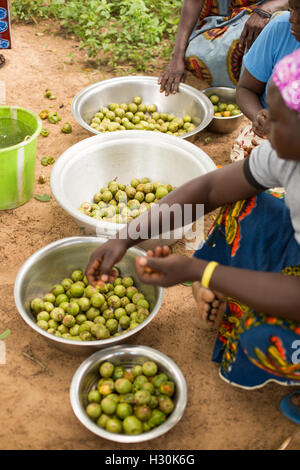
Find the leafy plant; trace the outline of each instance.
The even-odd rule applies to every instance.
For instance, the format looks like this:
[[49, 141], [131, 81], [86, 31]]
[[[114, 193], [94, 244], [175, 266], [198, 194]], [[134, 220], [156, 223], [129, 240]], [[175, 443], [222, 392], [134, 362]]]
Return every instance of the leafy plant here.
[[109, 65], [114, 66], [122, 64], [130, 64], [138, 70], [145, 70], [155, 63], [159, 56], [167, 57], [171, 52], [178, 24], [182, 0], [131, 0], [110, 1], [106, 0], [50, 0], [46, 2], [42, 0], [12, 0], [12, 17], [23, 22], [33, 22], [38, 20], [52, 18], [58, 20], [63, 32], [74, 34], [80, 41], [80, 47], [87, 50], [88, 56], [97, 60], [106, 59]]

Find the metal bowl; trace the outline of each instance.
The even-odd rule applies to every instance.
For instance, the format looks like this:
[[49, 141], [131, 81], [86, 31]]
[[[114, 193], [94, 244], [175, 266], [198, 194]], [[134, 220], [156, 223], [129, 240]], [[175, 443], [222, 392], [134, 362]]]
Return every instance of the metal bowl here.
[[37, 297], [42, 297], [50, 290], [52, 286], [68, 276], [74, 269], [85, 269], [91, 254], [100, 245], [105, 243], [106, 239], [93, 237], [71, 237], [57, 241], [46, 246], [35, 253], [25, 262], [19, 271], [15, 282], [14, 291], [15, 302], [18, 310], [23, 319], [31, 328], [61, 349], [67, 352], [80, 354], [126, 342], [132, 336], [139, 332], [150, 323], [158, 312], [163, 302], [164, 292], [163, 288], [142, 284], [136, 274], [135, 267], [135, 257], [145, 255], [144, 251], [138, 248], [130, 248], [118, 265], [122, 275], [128, 275], [132, 276], [138, 289], [144, 294], [150, 304], [151, 313], [147, 319], [135, 329], [121, 335], [103, 340], [87, 341], [80, 342], [55, 336], [37, 326], [35, 318], [30, 309], [30, 302]]
[[[224, 117], [216, 117], [214, 116], [207, 129], [212, 132], [224, 134], [232, 132], [239, 127], [245, 117], [242, 113], [236, 116]], [[227, 87], [211, 87], [201, 91], [209, 97], [214, 94], [216, 94], [220, 97], [220, 101], [224, 103], [236, 103], [236, 89]]]
[[[72, 407], [76, 416], [85, 427], [95, 434], [101, 437], [112, 441], [124, 443], [134, 443], [146, 441], [156, 438], [164, 434], [179, 422], [184, 412], [187, 402], [187, 387], [185, 379], [181, 371], [174, 361], [162, 353], [149, 347], [143, 346], [117, 346], [97, 352], [83, 362], [77, 370], [72, 380], [70, 390], [70, 398]], [[127, 368], [142, 364], [146, 360], [151, 360], [157, 363], [159, 370], [167, 375], [171, 380], [175, 382], [175, 393], [173, 398], [175, 406], [173, 411], [162, 425], [147, 432], [137, 435], [115, 434], [107, 431], [101, 428], [90, 418], [86, 415], [85, 408], [88, 403], [87, 397], [89, 392], [94, 388], [99, 378], [98, 373], [100, 364], [105, 361], [109, 361], [116, 365], [121, 365]]]
[[[78, 209], [83, 202], [92, 202], [94, 194], [117, 175], [119, 183], [127, 184], [135, 177], [139, 178], [147, 176], [153, 181], [160, 181], [177, 187], [198, 176], [206, 173], [215, 169], [215, 165], [209, 156], [199, 148], [188, 141], [160, 133], [147, 131], [118, 131], [111, 133], [106, 133], [86, 139], [76, 144], [63, 153], [56, 162], [51, 173], [51, 190], [56, 200], [63, 209], [74, 218], [77, 224], [85, 229], [85, 234], [98, 235], [104, 237], [111, 237], [126, 224], [116, 224], [95, 219], [82, 213]], [[182, 239], [182, 230], [165, 233], [158, 239], [145, 241], [139, 245], [145, 249], [150, 249], [159, 244], [171, 244], [178, 239]], [[191, 224], [184, 228], [185, 235], [191, 228]]]
[[76, 95], [72, 103], [72, 112], [74, 117], [79, 124], [86, 129], [95, 134], [100, 133], [89, 125], [94, 115], [98, 112], [101, 107], [113, 102], [126, 103], [131, 102], [136, 95], [141, 96], [146, 105], [151, 104], [155, 104], [160, 112], [172, 113], [176, 116], [181, 118], [189, 114], [192, 118], [192, 122], [197, 126], [194, 130], [180, 137], [187, 139], [192, 139], [210, 123], [214, 115], [212, 103], [202, 92], [190, 86], [184, 84], [180, 84], [178, 93], [172, 94], [167, 97], [160, 90], [157, 77], [141, 76], [123, 76], [98, 82], [84, 89]]

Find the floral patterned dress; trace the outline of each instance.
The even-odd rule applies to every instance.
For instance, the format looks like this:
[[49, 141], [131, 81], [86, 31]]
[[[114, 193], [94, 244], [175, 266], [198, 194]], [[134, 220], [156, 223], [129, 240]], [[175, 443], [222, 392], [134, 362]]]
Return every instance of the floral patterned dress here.
[[264, 1], [244, 0], [204, 0], [204, 5], [201, 14], [189, 39], [189, 44], [186, 51], [186, 62], [187, 68], [195, 72], [200, 79], [205, 81], [211, 86], [222, 86], [235, 87], [239, 78], [245, 49], [239, 45], [239, 40], [245, 24], [255, 8], [261, 5]]

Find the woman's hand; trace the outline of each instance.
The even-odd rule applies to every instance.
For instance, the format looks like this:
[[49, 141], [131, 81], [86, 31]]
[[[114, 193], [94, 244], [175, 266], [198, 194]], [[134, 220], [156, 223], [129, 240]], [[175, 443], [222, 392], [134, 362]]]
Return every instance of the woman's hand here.
[[[164, 287], [168, 287], [187, 281], [192, 281], [197, 279], [201, 272], [200, 265], [201, 261], [194, 258], [189, 258], [185, 256], [173, 255], [162, 257], [141, 257], [136, 259], [136, 270], [139, 277], [142, 282], [147, 284], [158, 285]], [[198, 269], [194, 264], [199, 264]]]
[[260, 137], [265, 139], [269, 132], [269, 129], [268, 114], [266, 109], [261, 109], [256, 115], [253, 121], [253, 131]]
[[179, 83], [185, 79], [185, 67], [184, 58], [180, 58], [172, 57], [170, 62], [166, 69], [159, 78], [158, 83], [161, 85], [160, 92], [164, 92], [167, 97], [171, 91], [174, 95], [178, 91], [179, 87]]
[[126, 240], [118, 239], [112, 239], [102, 245], [91, 254], [90, 260], [86, 269], [86, 275], [89, 283], [96, 287], [98, 281], [109, 282], [111, 274], [112, 267], [119, 261], [123, 258], [127, 250], [127, 245]]
[[255, 10], [245, 24], [240, 39], [239, 43], [241, 47], [245, 47], [249, 50], [256, 39], [259, 35], [263, 29], [269, 22], [269, 18], [263, 18], [257, 14], [256, 15]]

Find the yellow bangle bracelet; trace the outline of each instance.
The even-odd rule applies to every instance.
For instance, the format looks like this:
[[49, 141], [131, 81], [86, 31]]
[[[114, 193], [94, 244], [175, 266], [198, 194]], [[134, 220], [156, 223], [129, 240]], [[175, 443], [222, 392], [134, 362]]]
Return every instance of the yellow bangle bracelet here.
[[215, 269], [215, 268], [220, 264], [214, 261], [212, 261], [208, 263], [204, 270], [201, 281], [202, 286], [206, 288], [209, 288], [210, 281], [212, 276]]

